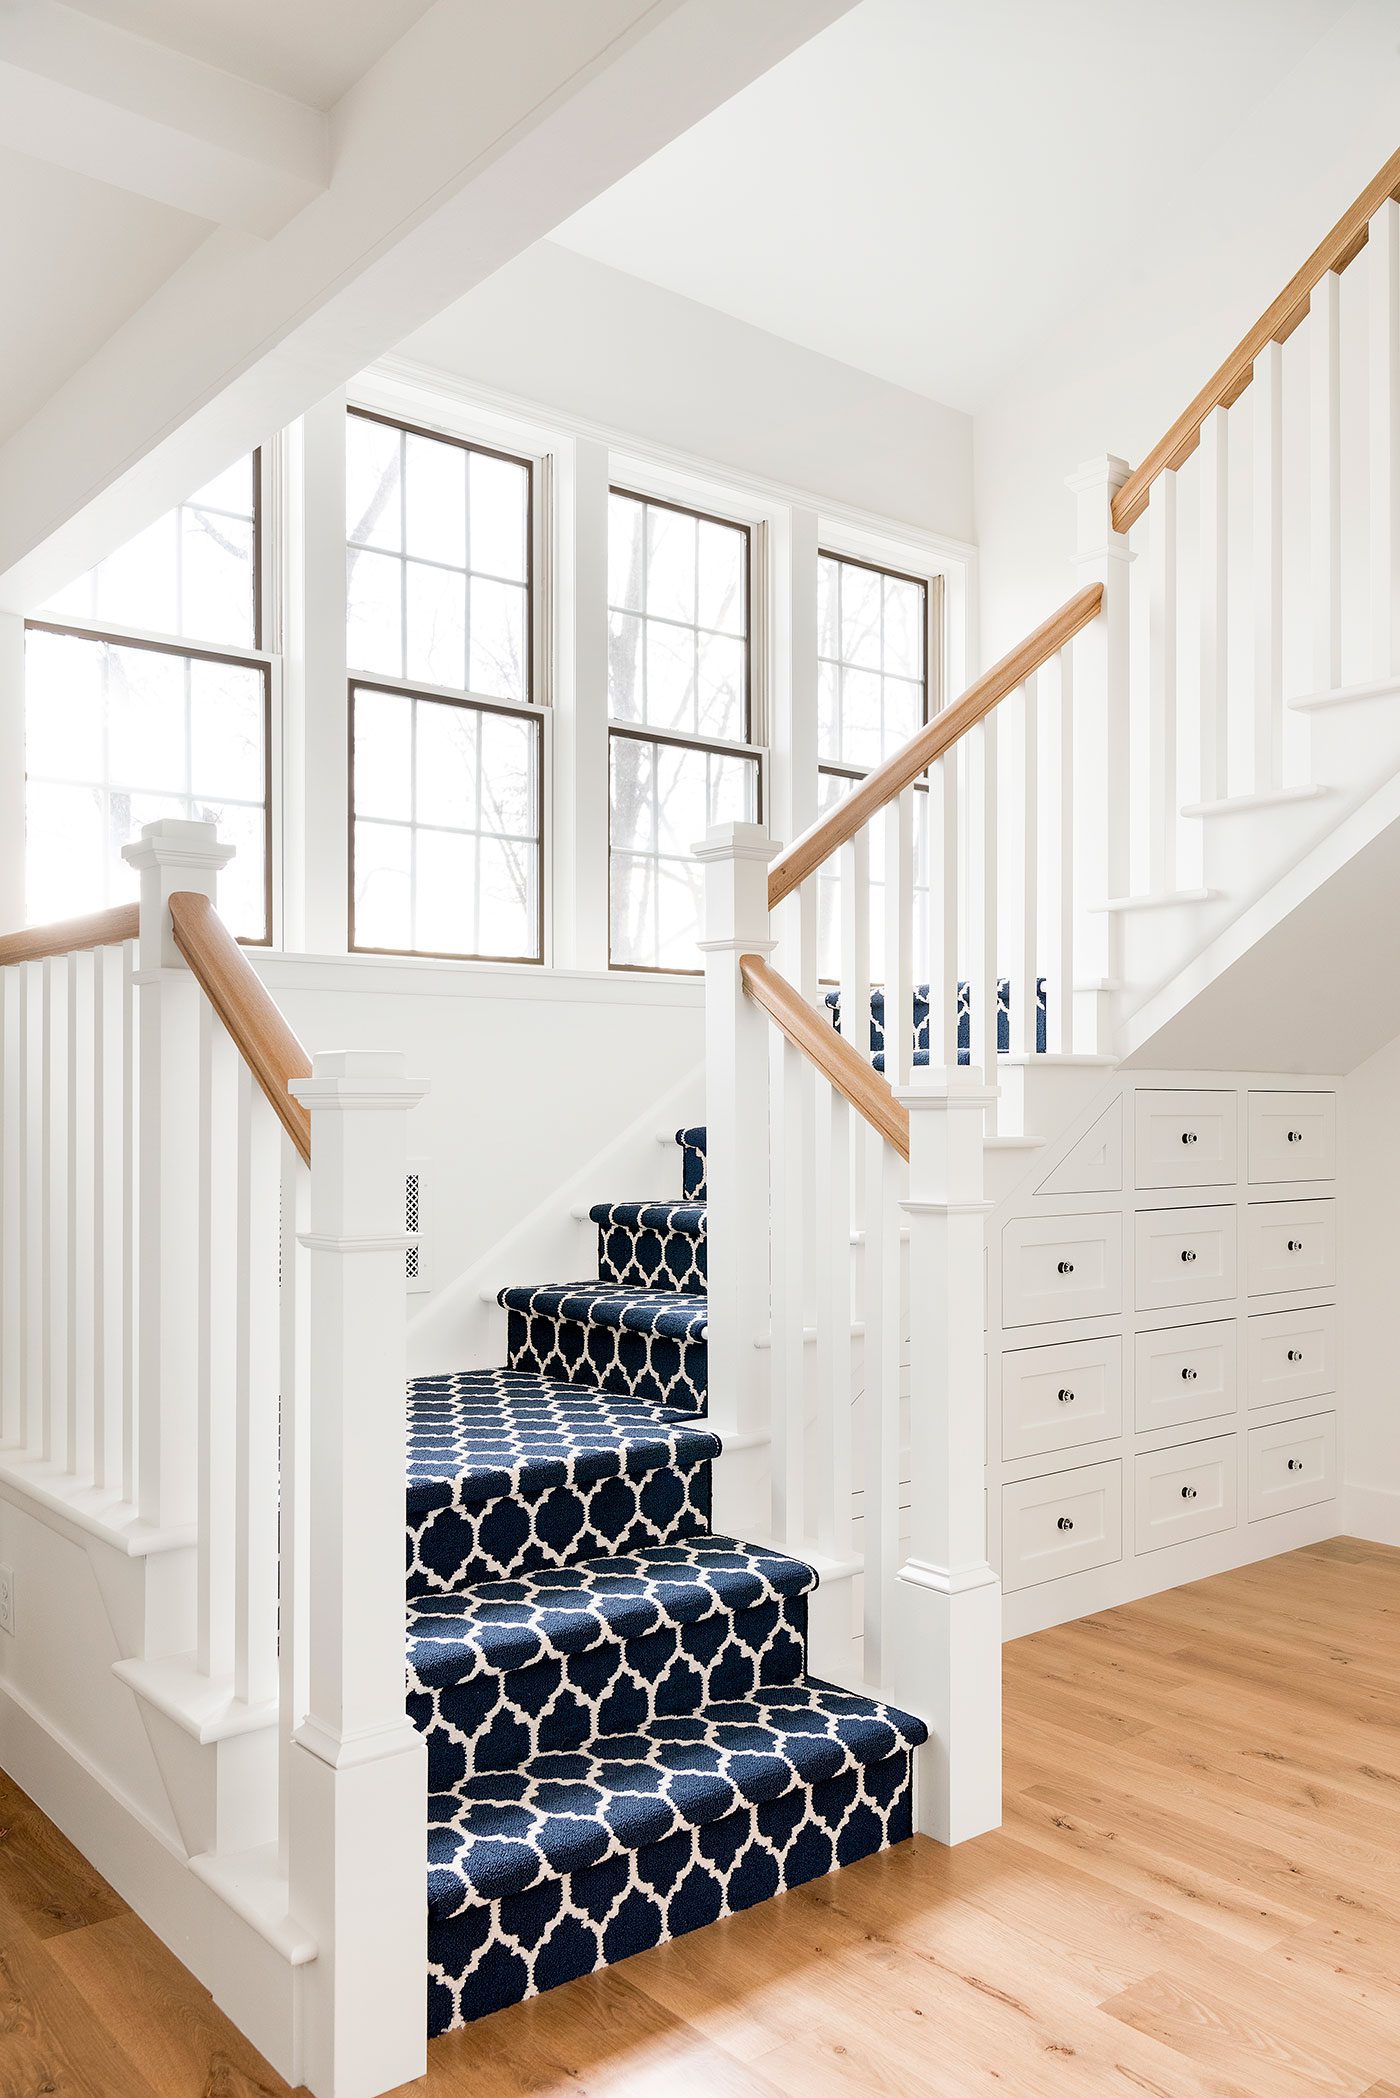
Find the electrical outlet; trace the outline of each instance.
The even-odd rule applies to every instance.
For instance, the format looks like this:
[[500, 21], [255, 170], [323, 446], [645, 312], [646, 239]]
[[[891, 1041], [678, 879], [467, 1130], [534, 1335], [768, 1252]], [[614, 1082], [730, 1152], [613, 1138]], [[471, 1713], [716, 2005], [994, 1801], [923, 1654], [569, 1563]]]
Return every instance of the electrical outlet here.
[[14, 1571], [9, 1565], [0, 1565], [0, 1630], [13, 1636], [15, 1632], [14, 1599]]

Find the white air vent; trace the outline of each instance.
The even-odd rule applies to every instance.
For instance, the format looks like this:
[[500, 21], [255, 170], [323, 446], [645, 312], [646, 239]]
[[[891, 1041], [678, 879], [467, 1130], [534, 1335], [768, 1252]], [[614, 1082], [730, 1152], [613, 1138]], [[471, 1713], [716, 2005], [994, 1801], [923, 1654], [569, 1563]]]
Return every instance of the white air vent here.
[[407, 1293], [427, 1293], [431, 1288], [425, 1227], [426, 1161], [410, 1160], [406, 1171], [405, 1188], [404, 1229], [410, 1241], [405, 1253], [405, 1277]]

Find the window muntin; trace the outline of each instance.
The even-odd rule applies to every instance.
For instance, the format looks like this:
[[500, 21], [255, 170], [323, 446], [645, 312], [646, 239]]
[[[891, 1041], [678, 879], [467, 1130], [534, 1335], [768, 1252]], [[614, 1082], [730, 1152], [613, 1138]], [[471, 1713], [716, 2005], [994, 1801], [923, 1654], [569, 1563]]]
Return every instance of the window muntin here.
[[531, 463], [457, 439], [352, 410], [347, 417], [347, 654], [352, 671], [522, 703], [531, 700]]
[[542, 846], [541, 799], [543, 723], [539, 713], [351, 681], [351, 789], [353, 796], [350, 946], [363, 951], [536, 962], [542, 959]]
[[609, 948], [612, 965], [620, 968], [689, 971], [698, 968], [697, 942], [702, 928], [703, 878], [692, 847], [715, 822], [757, 819], [761, 798], [760, 757], [751, 745], [750, 532], [739, 523], [615, 488], [609, 498], [608, 593], [608, 697], [610, 721], [610, 789]]
[[259, 943], [270, 938], [270, 887], [267, 830], [270, 778], [270, 665], [156, 642], [122, 641], [33, 621], [26, 631], [26, 895], [31, 922], [46, 922], [136, 898], [139, 878], [121, 857], [121, 846], [139, 837], [142, 825], [165, 817], [212, 821], [237, 851], [218, 881], [221, 915], [238, 938]]

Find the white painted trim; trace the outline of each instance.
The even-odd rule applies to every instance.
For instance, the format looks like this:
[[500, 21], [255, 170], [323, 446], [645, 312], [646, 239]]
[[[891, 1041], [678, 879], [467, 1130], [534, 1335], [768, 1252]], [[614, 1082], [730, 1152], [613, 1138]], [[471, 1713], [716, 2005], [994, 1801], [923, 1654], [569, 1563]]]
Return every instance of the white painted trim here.
[[1400, 1548], [1400, 1490], [1348, 1483], [1343, 1486], [1341, 1503], [1345, 1516], [1345, 1533], [1369, 1541]]
[[245, 949], [256, 971], [270, 990], [447, 997], [650, 1006], [703, 1007], [703, 981], [698, 976], [544, 968], [533, 964], [500, 964], [468, 960], [363, 954], [304, 955]]

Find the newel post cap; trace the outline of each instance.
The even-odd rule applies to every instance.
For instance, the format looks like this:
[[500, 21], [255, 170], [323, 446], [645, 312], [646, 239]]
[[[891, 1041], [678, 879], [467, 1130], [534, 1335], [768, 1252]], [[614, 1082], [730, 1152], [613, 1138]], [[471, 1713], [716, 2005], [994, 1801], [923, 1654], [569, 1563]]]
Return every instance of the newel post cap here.
[[166, 818], [144, 826], [140, 838], [122, 847], [122, 857], [137, 871], [185, 867], [218, 873], [235, 855], [236, 847], [219, 839], [216, 826], [213, 822]]
[[769, 864], [782, 850], [782, 846], [771, 838], [764, 825], [759, 823], [730, 821], [711, 827], [703, 839], [691, 847], [694, 857], [703, 862], [744, 859]]
[[290, 1082], [289, 1092], [312, 1112], [358, 1108], [407, 1109], [423, 1098], [428, 1089], [427, 1082], [406, 1075], [404, 1056], [396, 1052], [352, 1050], [317, 1053], [313, 1058], [311, 1077]]

